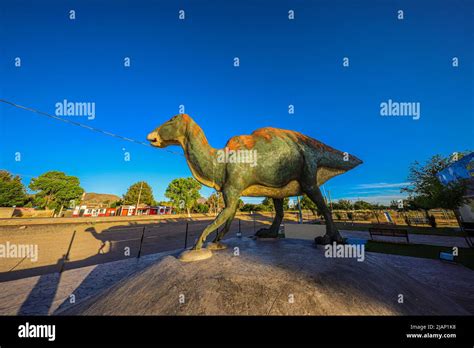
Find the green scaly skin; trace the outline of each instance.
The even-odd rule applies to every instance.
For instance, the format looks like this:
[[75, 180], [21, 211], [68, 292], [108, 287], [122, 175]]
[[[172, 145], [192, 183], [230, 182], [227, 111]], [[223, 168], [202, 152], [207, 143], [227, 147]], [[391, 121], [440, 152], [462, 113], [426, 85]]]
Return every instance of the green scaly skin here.
[[[315, 243], [324, 244], [335, 242], [343, 242], [321, 193], [319, 186], [332, 177], [343, 173], [362, 163], [357, 157], [334, 149], [316, 140], [297, 132], [273, 128], [261, 128], [249, 135], [237, 136], [230, 139], [224, 149], [218, 150], [210, 146], [201, 128], [187, 114], [179, 114], [150, 133], [147, 138], [153, 146], [163, 148], [172, 145], [178, 145], [182, 147], [193, 176], [201, 183], [223, 193], [225, 206], [216, 219], [205, 228], [193, 248], [195, 250], [200, 250], [208, 235], [224, 224], [224, 227], [215, 238], [214, 242], [219, 242], [229, 230], [237, 209], [238, 201], [241, 196], [268, 197], [273, 198], [276, 210], [276, 216], [270, 228], [257, 231], [257, 236], [266, 237], [276, 237], [283, 217], [283, 198], [305, 194], [315, 203], [322, 212], [326, 222], [326, 235], [315, 239]], [[234, 151], [255, 151], [257, 160], [253, 163], [227, 163], [219, 160], [224, 150]]]

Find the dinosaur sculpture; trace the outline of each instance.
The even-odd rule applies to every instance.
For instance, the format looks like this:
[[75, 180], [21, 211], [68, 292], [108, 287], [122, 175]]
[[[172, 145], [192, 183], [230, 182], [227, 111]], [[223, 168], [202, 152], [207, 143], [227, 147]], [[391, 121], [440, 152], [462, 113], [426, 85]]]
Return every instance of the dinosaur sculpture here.
[[[163, 148], [172, 145], [180, 145], [183, 149], [188, 164], [194, 177], [202, 184], [222, 192], [225, 206], [215, 220], [206, 227], [192, 249], [182, 254], [181, 258], [186, 261], [207, 258], [212, 255], [211, 249], [215, 250], [226, 248], [220, 241], [229, 230], [237, 208], [240, 196], [269, 197], [273, 199], [276, 212], [274, 221], [270, 227], [257, 232], [257, 236], [276, 237], [283, 217], [283, 198], [305, 194], [321, 209], [326, 223], [326, 235], [316, 238], [315, 242], [321, 244], [343, 241], [334, 223], [318, 186], [335, 176], [343, 173], [362, 163], [357, 157], [336, 150], [316, 140], [297, 132], [274, 128], [261, 128], [251, 134], [232, 137], [227, 143], [225, 149], [216, 149], [210, 146], [202, 130], [188, 114], [178, 114], [150, 133], [147, 138], [153, 146]], [[256, 156], [254, 162], [235, 160], [236, 154], [250, 152]], [[207, 236], [224, 224], [224, 228], [218, 233], [214, 241], [202, 249]], [[230, 160], [230, 156], [223, 156], [223, 154], [234, 154], [234, 161]]]

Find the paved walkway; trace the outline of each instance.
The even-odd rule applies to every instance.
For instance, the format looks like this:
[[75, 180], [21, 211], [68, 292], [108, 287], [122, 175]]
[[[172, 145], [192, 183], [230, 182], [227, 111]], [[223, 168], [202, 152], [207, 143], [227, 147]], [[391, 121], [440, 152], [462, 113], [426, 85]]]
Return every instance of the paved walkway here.
[[[467, 248], [469, 247], [464, 237], [448, 236], [425, 235], [419, 234], [408, 234], [410, 244], [421, 244], [438, 246], [457, 247]], [[370, 235], [368, 231], [357, 231], [341, 230], [342, 237], [351, 237], [358, 238], [371, 239]], [[373, 236], [373, 240], [379, 241], [396, 242], [404, 242], [407, 240], [403, 237], [377, 236]]]
[[[65, 265], [65, 269], [79, 268], [96, 264], [126, 259], [124, 251], [127, 247], [131, 257], [137, 256], [141, 245], [141, 256], [183, 248], [187, 234], [187, 247], [192, 245], [212, 219], [208, 218], [207, 220], [194, 221], [187, 226], [186, 221], [167, 222], [125, 225], [105, 224], [90, 225], [86, 224], [78, 225], [73, 229], [65, 228], [65, 225], [58, 225], [30, 226], [24, 230], [0, 227], [0, 244], [9, 243], [19, 245], [25, 244], [38, 246], [38, 256], [36, 260], [29, 258], [2, 258], [0, 264], [0, 282], [18, 279], [56, 272], [60, 270], [64, 263], [64, 257], [69, 249], [68, 261]], [[254, 229], [262, 226], [263, 221], [238, 220], [234, 220], [226, 237], [235, 236], [239, 228], [244, 236], [254, 235]], [[215, 232], [208, 236], [208, 240], [212, 242]], [[141, 244], [142, 232], [144, 237]]]

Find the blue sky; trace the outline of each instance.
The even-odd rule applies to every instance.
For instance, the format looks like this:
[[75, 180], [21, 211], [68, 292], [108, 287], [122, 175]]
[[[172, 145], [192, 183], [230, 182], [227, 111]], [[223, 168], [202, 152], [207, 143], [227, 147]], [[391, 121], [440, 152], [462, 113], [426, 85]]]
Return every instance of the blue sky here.
[[[176, 114], [180, 103], [204, 130], [212, 146], [221, 148], [233, 135], [248, 134], [257, 128], [269, 126], [300, 131], [340, 150], [355, 154], [364, 161], [363, 165], [326, 183], [323, 188], [335, 199], [345, 198], [387, 202], [400, 196], [399, 186], [406, 181], [408, 165], [416, 160], [423, 161], [438, 153], [445, 155], [473, 148], [473, 83], [474, 1], [446, 1], [204, 1], [2, 1], [0, 16], [0, 97], [54, 114], [55, 104], [65, 99], [75, 102], [95, 102], [97, 115], [93, 121], [81, 116], [64, 117], [142, 141], [150, 131]], [[184, 158], [161, 150], [122, 141], [0, 104], [0, 168], [23, 175], [24, 181], [49, 170], [60, 170], [79, 177], [86, 191], [122, 195], [132, 183], [144, 179], [152, 185], [156, 199], [162, 200], [168, 184], [173, 178], [191, 176]], [[420, 103], [421, 116], [418, 121], [408, 117], [381, 117], [380, 103], [389, 100]], [[124, 57], [131, 57], [131, 67], [123, 67]], [[185, 10], [186, 20], [178, 20], [179, 9]], [[76, 20], [69, 20], [69, 10], [76, 10]], [[233, 67], [233, 57], [240, 57], [240, 67]], [[342, 67], [343, 57], [349, 57], [350, 67]], [[452, 57], [459, 57], [459, 67], [452, 67]], [[288, 20], [289, 9], [295, 10], [295, 20]], [[288, 114], [288, 104], [295, 105], [295, 114]], [[404, 20], [398, 20], [396, 12], [404, 10]], [[124, 161], [124, 152], [130, 152], [131, 161]], [[15, 67], [15, 57], [21, 58], [21, 67]], [[204, 197], [211, 193], [211, 189], [202, 189]], [[16, 152], [21, 153], [21, 161], [15, 161]]]

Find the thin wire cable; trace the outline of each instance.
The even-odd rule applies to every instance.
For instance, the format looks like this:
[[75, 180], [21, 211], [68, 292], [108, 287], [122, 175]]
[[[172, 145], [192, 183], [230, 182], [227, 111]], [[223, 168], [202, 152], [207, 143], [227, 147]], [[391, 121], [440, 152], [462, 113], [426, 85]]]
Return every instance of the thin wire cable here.
[[[126, 141], [142, 145], [149, 147], [153, 147], [152, 145], [146, 142], [141, 141], [123, 136], [107, 131], [97, 128], [89, 126], [85, 124], [67, 119], [38, 110], [28, 107], [23, 106], [4, 99], [0, 99], [0, 102], [7, 104], [14, 107], [35, 113], [52, 119], [83, 128], [105, 135], [116, 138]], [[163, 149], [166, 151], [173, 154], [183, 156], [183, 154], [167, 149]]]

